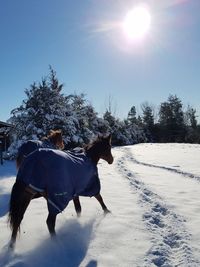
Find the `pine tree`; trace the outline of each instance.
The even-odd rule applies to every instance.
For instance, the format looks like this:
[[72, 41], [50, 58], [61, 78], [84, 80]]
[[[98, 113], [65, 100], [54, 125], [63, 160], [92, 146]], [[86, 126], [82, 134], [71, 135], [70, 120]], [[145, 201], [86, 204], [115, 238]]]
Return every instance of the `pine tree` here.
[[184, 115], [182, 108], [182, 103], [180, 99], [176, 96], [170, 95], [167, 102], [163, 102], [160, 107], [159, 114], [159, 123], [161, 128], [163, 141], [174, 142], [179, 142], [184, 141], [185, 136], [185, 132]]
[[154, 120], [153, 107], [149, 104], [146, 102], [141, 105], [143, 115], [142, 118], [144, 126], [150, 131], [152, 131], [154, 126]]
[[136, 111], [135, 105], [134, 107], [133, 105], [128, 113], [127, 120], [129, 124], [137, 124]]
[[70, 128], [70, 132], [67, 126], [69, 123], [68, 118], [70, 116], [66, 117], [67, 112], [69, 115], [70, 106], [67, 101], [67, 99], [61, 92], [63, 85], [58, 82], [55, 72], [50, 67], [50, 74], [47, 78], [43, 78], [41, 82], [37, 84], [33, 83], [30, 88], [25, 90], [26, 98], [19, 107], [11, 111], [11, 117], [9, 121], [15, 126], [13, 130], [13, 138], [14, 138], [16, 147], [22, 142], [19, 140], [38, 139], [43, 136], [47, 135], [50, 129], [62, 129], [65, 134], [73, 134], [71, 132], [73, 128], [71, 124]]
[[70, 96], [70, 105], [72, 109], [74, 116], [76, 124], [76, 140], [73, 140], [74, 144], [80, 145], [84, 143], [89, 143], [90, 139], [94, 137], [94, 135], [98, 134], [101, 128], [101, 130], [106, 127], [103, 124], [103, 120], [99, 119], [97, 115], [99, 115], [95, 111], [93, 107], [86, 99], [84, 94], [80, 94], [80, 95], [75, 94]]
[[197, 128], [196, 109], [195, 109], [188, 105], [187, 109], [185, 113], [185, 118], [186, 122], [185, 122], [187, 126], [192, 127], [194, 129], [196, 129]]

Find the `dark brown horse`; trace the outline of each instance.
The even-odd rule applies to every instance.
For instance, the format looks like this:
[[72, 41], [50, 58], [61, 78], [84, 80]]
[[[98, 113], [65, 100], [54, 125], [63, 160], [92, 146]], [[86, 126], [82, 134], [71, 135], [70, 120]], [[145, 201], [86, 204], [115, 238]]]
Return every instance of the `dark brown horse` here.
[[25, 212], [30, 202], [38, 193], [46, 199], [49, 213], [47, 219], [47, 223], [48, 229], [51, 235], [55, 235], [55, 230], [56, 216], [67, 206], [69, 201], [80, 196], [99, 196], [100, 190], [100, 181], [98, 175], [97, 164], [101, 158], [111, 164], [113, 163], [113, 157], [111, 153], [111, 137], [110, 135], [106, 137], [100, 137], [92, 143], [86, 147], [84, 153], [75, 154], [71, 152], [65, 152], [49, 149], [39, 149], [27, 156], [19, 170], [17, 176], [16, 181], [12, 189], [10, 201], [9, 218], [10, 225], [12, 232], [10, 246], [13, 247], [16, 241], [18, 231]]
[[[109, 210], [104, 202], [104, 201], [100, 193], [99, 194], [94, 196], [99, 203], [101, 207], [105, 214], [110, 213], [110, 210]], [[78, 217], [82, 214], [81, 213], [82, 210], [79, 198], [79, 196], [77, 196], [73, 198], [73, 201], [76, 212]], [[89, 144], [84, 146], [84, 148], [75, 148], [73, 151], [77, 152], [75, 153], [79, 153], [83, 152], [87, 154], [88, 152], [94, 144], [95, 143], [91, 143]], [[110, 145], [111, 143], [111, 137], [109, 134], [110, 138]]]
[[64, 149], [64, 145], [62, 137], [62, 133], [61, 130], [50, 130], [50, 132], [47, 136], [42, 138], [42, 140], [29, 140], [24, 143], [19, 147], [16, 160], [16, 166], [18, 170], [23, 161], [25, 157], [26, 157], [31, 153], [37, 149], [40, 148], [47, 148], [60, 149]]

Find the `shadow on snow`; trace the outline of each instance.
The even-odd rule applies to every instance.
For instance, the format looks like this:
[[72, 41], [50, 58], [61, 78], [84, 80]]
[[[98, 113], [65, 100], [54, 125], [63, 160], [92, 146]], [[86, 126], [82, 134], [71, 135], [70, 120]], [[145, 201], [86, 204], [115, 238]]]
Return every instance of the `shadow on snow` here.
[[2, 217], [7, 214], [7, 213], [9, 209], [9, 203], [10, 197], [10, 193], [6, 193], [2, 194], [0, 189], [0, 217]]
[[[5, 265], [3, 266], [16, 267], [42, 267], [46, 266], [51, 267], [79, 267], [87, 252], [90, 243], [93, 238], [93, 230], [95, 218], [84, 225], [80, 224], [77, 220], [72, 220], [66, 223], [62, 228], [57, 231], [57, 237], [52, 240], [49, 238], [43, 241], [35, 250], [28, 253], [24, 255], [14, 255], [15, 253], [6, 260], [9, 265]], [[97, 261], [93, 259], [84, 267], [97, 267]], [[4, 255], [0, 255], [0, 257]]]

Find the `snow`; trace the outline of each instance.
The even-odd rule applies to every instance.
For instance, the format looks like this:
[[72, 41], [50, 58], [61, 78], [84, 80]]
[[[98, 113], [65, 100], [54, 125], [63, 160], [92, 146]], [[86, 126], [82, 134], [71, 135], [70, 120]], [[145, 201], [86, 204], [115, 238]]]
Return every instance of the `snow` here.
[[101, 192], [107, 207], [111, 210], [110, 214], [104, 215], [99, 205], [95, 199], [81, 198], [82, 208], [81, 218], [77, 218], [72, 202], [62, 214], [58, 215], [56, 224], [57, 238], [53, 241], [49, 236], [46, 225], [47, 210], [45, 200], [37, 199], [31, 202], [21, 226], [21, 232], [14, 251], [7, 249], [10, 236], [10, 230], [7, 224], [8, 203], [11, 189], [15, 179], [16, 171], [14, 162], [5, 162], [0, 167], [0, 267], [75, 267], [79, 266], [84, 267], [149, 267], [153, 266], [172, 267], [178, 266], [193, 267], [200, 266], [200, 232], [199, 224], [200, 202], [199, 194], [200, 182], [200, 168], [199, 164], [200, 152], [200, 145], [180, 144], [141, 144], [137, 145], [112, 148], [115, 160], [113, 164], [109, 166], [105, 161], [100, 161], [98, 166], [102, 187]]

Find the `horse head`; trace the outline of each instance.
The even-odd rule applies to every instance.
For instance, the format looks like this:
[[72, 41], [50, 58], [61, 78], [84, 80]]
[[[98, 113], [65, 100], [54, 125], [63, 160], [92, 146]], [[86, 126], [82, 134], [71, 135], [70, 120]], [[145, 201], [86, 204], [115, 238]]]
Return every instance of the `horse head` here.
[[47, 139], [49, 139], [51, 143], [53, 143], [56, 147], [56, 148], [60, 149], [64, 149], [64, 144], [62, 136], [62, 134], [61, 130], [51, 130], [49, 136], [48, 134]]
[[111, 151], [111, 136], [110, 134], [106, 136], [99, 135], [96, 140], [91, 143], [85, 147], [86, 155], [87, 155], [97, 164], [100, 158], [108, 162], [108, 164], [112, 164], [114, 159], [113, 158]]

